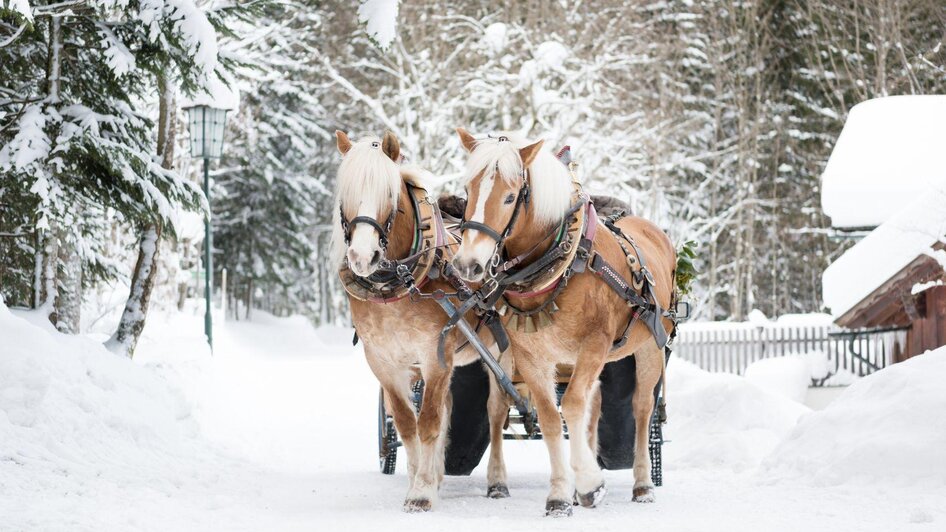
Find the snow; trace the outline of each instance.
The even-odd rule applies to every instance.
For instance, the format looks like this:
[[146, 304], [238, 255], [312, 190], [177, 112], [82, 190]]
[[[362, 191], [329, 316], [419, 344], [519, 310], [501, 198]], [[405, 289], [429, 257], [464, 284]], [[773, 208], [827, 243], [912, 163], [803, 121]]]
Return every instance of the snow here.
[[944, 285], [943, 280], [939, 279], [940, 280], [931, 281], [923, 283], [915, 283], [911, 289], [911, 295], [916, 295], [921, 293], [931, 288]]
[[43, 112], [42, 104], [35, 103], [25, 106], [17, 124], [17, 132], [12, 141], [0, 148], [0, 170], [8, 170], [12, 168], [18, 171], [22, 171], [48, 155], [50, 150], [50, 140], [45, 132], [46, 121], [50, 118]]
[[852, 108], [822, 176], [822, 207], [836, 228], [849, 228], [881, 225], [930, 186], [946, 183], [946, 154], [941, 141], [946, 137], [946, 96], [893, 96], [865, 101]]
[[154, 42], [161, 42], [162, 25], [170, 25], [177, 37], [182, 38], [182, 47], [193, 59], [195, 65], [204, 77], [211, 78], [218, 64], [218, 53], [219, 49], [216, 32], [203, 10], [192, 0], [144, 0], [139, 10], [138, 17], [149, 31], [149, 38]]
[[547, 41], [540, 44], [536, 49], [534, 56], [535, 60], [541, 65], [547, 69], [555, 69], [560, 68], [569, 55], [569, 51], [562, 43], [555, 41]]
[[811, 381], [812, 369], [809, 360], [803, 356], [783, 356], [764, 359], [754, 362], [747, 367], [744, 375], [747, 381], [762, 389], [800, 403], [804, 403]]
[[836, 400], [825, 409], [805, 416], [765, 463], [764, 470], [775, 475], [801, 479], [805, 482], [823, 485], [878, 483], [887, 491], [895, 487], [929, 486], [933, 489], [942, 489], [946, 484], [946, 421], [942, 414], [946, 407], [942, 378], [946, 373], [946, 346], [895, 365], [855, 382]]
[[930, 252], [932, 246], [946, 236], [946, 178], [940, 183], [927, 189], [902, 206], [901, 210], [834, 261], [825, 271], [822, 277], [824, 302], [836, 319], [842, 315], [866, 297], [919, 256]]
[[[674, 358], [669, 364], [664, 484], [654, 505], [631, 504], [631, 471], [605, 471], [610, 493], [598, 509], [576, 508], [573, 518], [555, 521], [542, 516], [548, 481], [548, 457], [542, 441], [505, 443], [512, 497], [501, 501], [485, 498], [485, 462], [469, 477], [447, 477], [439, 506], [429, 515], [405, 515], [400, 509], [407, 486], [403, 451], [393, 477], [377, 472], [376, 435], [377, 384], [347, 328], [313, 329], [304, 318], [276, 318], [255, 310], [253, 321], [217, 321], [213, 356], [203, 342], [201, 313], [193, 303], [181, 314], [152, 313], [133, 361], [112, 355], [90, 338], [61, 335], [34, 312], [9, 312], [0, 303], [0, 458], [0, 510], [6, 530], [219, 530], [474, 531], [490, 529], [626, 530], [629, 523], [644, 530], [774, 531], [859, 529], [869, 531], [904, 530], [910, 523], [943, 523], [946, 486], [933, 480], [943, 469], [942, 397], [937, 376], [944, 374], [942, 351], [917, 358], [861, 380], [824, 412], [816, 412], [734, 375], [710, 374]], [[867, 473], [876, 481], [858, 484], [851, 474]], [[877, 464], [873, 456], [894, 457], [892, 464]], [[886, 489], [888, 478], [897, 481], [896, 489]]]
[[[664, 435], [675, 443], [669, 447], [667, 462], [673, 468], [717, 468], [721, 466], [737, 471], [745, 471], [757, 466], [792, 429], [800, 417], [810, 410], [804, 405], [768, 391], [739, 376], [723, 373], [709, 373], [688, 362], [674, 359], [668, 366], [668, 416], [671, 421]], [[681, 440], [686, 443], [677, 447]]]
[[9, 9], [11, 9], [13, 13], [17, 13], [23, 16], [27, 21], [32, 22], [33, 20], [32, 9], [28, 0], [11, 0], [9, 3]]
[[181, 98], [181, 107], [185, 108], [203, 105], [219, 109], [236, 110], [239, 106], [239, 92], [234, 81], [230, 80], [229, 85], [216, 75], [210, 75], [207, 79], [202, 92], [191, 96], [186, 96]]
[[383, 49], [387, 49], [396, 37], [399, 0], [362, 0], [358, 10], [358, 17], [360, 22], [365, 24], [367, 34]]
[[507, 43], [508, 27], [505, 23], [496, 22], [491, 24], [484, 29], [484, 39], [493, 55], [497, 55], [503, 51]]

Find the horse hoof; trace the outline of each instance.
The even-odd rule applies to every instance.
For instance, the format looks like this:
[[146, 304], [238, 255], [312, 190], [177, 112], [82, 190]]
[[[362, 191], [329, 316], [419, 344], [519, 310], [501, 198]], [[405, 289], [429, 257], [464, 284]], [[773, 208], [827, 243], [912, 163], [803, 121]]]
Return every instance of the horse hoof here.
[[585, 494], [583, 494], [576, 492], [576, 496], [578, 503], [587, 508], [594, 508], [603, 500], [607, 492], [604, 483], [603, 483], [590, 492]]
[[546, 504], [546, 516], [555, 517], [567, 517], [572, 515], [572, 505], [570, 502], [562, 500], [549, 500]]
[[655, 502], [655, 497], [654, 488], [651, 486], [643, 486], [639, 487], [635, 487], [633, 491], [633, 501], [640, 503], [651, 503]]
[[497, 499], [506, 498], [510, 496], [508, 488], [505, 484], [495, 484], [488, 487], [487, 497], [493, 499]]
[[432, 507], [431, 500], [424, 498], [418, 499], [409, 499], [405, 501], [403, 510], [408, 513], [421, 513], [430, 511]]

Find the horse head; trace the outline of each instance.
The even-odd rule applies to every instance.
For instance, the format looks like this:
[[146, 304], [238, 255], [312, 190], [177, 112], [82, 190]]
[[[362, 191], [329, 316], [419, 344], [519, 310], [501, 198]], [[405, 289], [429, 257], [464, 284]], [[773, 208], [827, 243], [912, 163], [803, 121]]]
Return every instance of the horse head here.
[[387, 131], [382, 138], [372, 137], [363, 138], [353, 143], [343, 131], [336, 131], [337, 147], [343, 158], [338, 171], [333, 233], [335, 259], [339, 263], [347, 259], [349, 268], [358, 276], [365, 277], [375, 272], [384, 257], [388, 239], [397, 211], [397, 204], [402, 185], [398, 164], [400, 152], [399, 142], [393, 133]]

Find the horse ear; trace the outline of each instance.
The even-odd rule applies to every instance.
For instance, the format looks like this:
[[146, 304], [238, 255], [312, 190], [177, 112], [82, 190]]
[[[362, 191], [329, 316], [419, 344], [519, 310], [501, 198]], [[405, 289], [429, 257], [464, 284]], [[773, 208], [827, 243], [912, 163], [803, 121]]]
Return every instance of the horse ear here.
[[398, 163], [400, 155], [400, 150], [399, 143], [396, 136], [391, 131], [386, 131], [382, 140], [382, 150], [390, 159], [396, 163]]
[[455, 130], [460, 138], [461, 144], [468, 152], [472, 152], [475, 147], [477, 142], [475, 138], [468, 132], [464, 128], [460, 127]]
[[337, 147], [340, 153], [344, 155], [352, 148], [352, 144], [348, 136], [344, 132], [340, 130], [336, 130]]
[[539, 140], [539, 141], [520, 149], [519, 152], [523, 167], [523, 168], [527, 168], [531, 165], [535, 158], [539, 154], [545, 140]]

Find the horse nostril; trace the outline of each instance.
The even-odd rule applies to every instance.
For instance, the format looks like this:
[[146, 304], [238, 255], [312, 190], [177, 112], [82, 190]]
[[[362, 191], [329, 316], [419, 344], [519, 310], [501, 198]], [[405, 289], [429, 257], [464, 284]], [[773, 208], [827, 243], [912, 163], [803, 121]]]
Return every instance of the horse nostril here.
[[373, 254], [370, 263], [373, 267], [379, 263], [381, 256], [380, 251], [376, 250]]
[[482, 265], [478, 263], [474, 263], [476, 264], [473, 267], [473, 272], [475, 276], [481, 275], [484, 271], [484, 269]]

